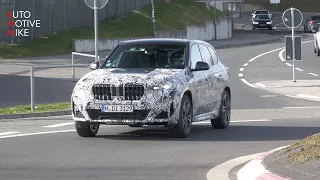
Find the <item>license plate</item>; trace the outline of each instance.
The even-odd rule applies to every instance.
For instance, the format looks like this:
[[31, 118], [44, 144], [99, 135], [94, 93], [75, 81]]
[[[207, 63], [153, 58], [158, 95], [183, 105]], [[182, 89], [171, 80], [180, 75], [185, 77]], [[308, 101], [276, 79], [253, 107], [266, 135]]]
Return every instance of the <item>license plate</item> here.
[[260, 26], [265, 26], [265, 24], [260, 24]]
[[101, 107], [101, 111], [104, 112], [133, 112], [133, 106], [131, 105], [104, 105]]

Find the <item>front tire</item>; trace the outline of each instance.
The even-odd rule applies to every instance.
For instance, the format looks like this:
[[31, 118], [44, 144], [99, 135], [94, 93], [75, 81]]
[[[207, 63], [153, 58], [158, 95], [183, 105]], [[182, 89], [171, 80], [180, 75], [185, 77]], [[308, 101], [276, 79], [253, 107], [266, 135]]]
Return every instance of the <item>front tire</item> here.
[[231, 100], [230, 95], [228, 91], [224, 90], [221, 101], [219, 112], [219, 117], [215, 119], [211, 120], [212, 127], [216, 129], [225, 129], [229, 127], [231, 116]]
[[187, 137], [190, 133], [193, 119], [193, 107], [192, 103], [190, 99], [187, 95], [184, 95], [182, 99], [180, 108], [179, 117], [178, 123], [173, 126], [173, 128], [170, 128], [170, 132], [172, 136], [179, 138], [183, 138]]
[[76, 130], [79, 136], [84, 137], [92, 137], [96, 136], [97, 132], [98, 134], [99, 126], [101, 125], [97, 124], [86, 124], [78, 122], [75, 123], [76, 129]]

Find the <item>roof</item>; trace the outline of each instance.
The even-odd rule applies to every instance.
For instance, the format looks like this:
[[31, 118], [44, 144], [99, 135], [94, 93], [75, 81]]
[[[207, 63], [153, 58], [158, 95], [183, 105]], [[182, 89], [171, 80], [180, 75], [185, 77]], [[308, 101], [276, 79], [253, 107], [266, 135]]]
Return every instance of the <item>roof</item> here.
[[123, 41], [122, 44], [127, 44], [144, 43], [187, 43], [193, 41], [193, 40], [184, 39], [168, 38], [148, 38], [146, 39], [139, 39]]

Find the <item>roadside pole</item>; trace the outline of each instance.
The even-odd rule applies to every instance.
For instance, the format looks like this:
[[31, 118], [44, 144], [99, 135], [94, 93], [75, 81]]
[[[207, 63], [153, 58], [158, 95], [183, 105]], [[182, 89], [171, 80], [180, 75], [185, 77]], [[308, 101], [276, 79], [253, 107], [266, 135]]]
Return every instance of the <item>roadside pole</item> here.
[[292, 32], [292, 48], [293, 52], [292, 56], [293, 58], [292, 62], [293, 68], [293, 82], [296, 82], [295, 73], [295, 36], [294, 21], [294, 12], [292, 7], [291, 8], [292, 27], [292, 30], [291, 28]]
[[293, 80], [293, 82], [296, 82], [295, 67], [295, 62], [297, 61], [301, 61], [302, 59], [302, 45], [301, 47], [302, 41], [302, 37], [300, 36], [295, 36], [295, 28], [297, 28], [301, 25], [303, 20], [303, 16], [301, 12], [297, 9], [291, 7], [284, 12], [282, 16], [283, 23], [289, 28], [291, 28], [291, 36], [286, 36], [285, 39], [285, 47], [286, 55], [285, 59], [288, 60], [292, 60]]
[[94, 12], [94, 21], [95, 37], [95, 57], [96, 67], [99, 67], [98, 54], [98, 41], [97, 43], [98, 39], [98, 15], [97, 11], [98, 9], [97, 4], [97, 0], [94, 0], [94, 8], [93, 6]]
[[94, 46], [95, 50], [95, 58], [96, 68], [98, 68], [100, 63], [99, 61], [98, 52], [98, 9], [101, 9], [107, 5], [108, 1], [109, 0], [83, 0], [86, 2], [87, 6], [94, 10], [94, 36], [95, 42]]
[[216, 5], [216, 0], [214, 0], [214, 26], [215, 40], [217, 40], [217, 31], [216, 33], [217, 29], [217, 27], [216, 29], [217, 25], [217, 21], [216, 10], [217, 10]]
[[152, 17], [153, 31], [153, 38], [155, 38], [155, 11], [154, 4], [154, 0], [151, 0], [152, 10]]

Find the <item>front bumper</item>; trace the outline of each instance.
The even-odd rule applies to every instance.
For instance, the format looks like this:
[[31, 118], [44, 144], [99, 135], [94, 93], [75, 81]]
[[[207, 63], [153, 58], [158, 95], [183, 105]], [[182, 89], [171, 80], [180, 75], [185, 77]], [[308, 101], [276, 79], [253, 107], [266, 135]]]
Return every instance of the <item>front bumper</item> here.
[[272, 24], [253, 24], [253, 27], [256, 28], [271, 28], [272, 26]]
[[[115, 100], [109, 101], [97, 100], [92, 96], [89, 98], [80, 98], [76, 96], [72, 97], [72, 112], [73, 120], [81, 122], [94, 123], [114, 125], [127, 125], [134, 124], [157, 125], [167, 125], [176, 124], [179, 118], [180, 100], [180, 96], [175, 92], [165, 92], [161, 91], [153, 92], [143, 96], [140, 100], [114, 101]], [[133, 105], [133, 112], [102, 112], [100, 108], [104, 105]]]

